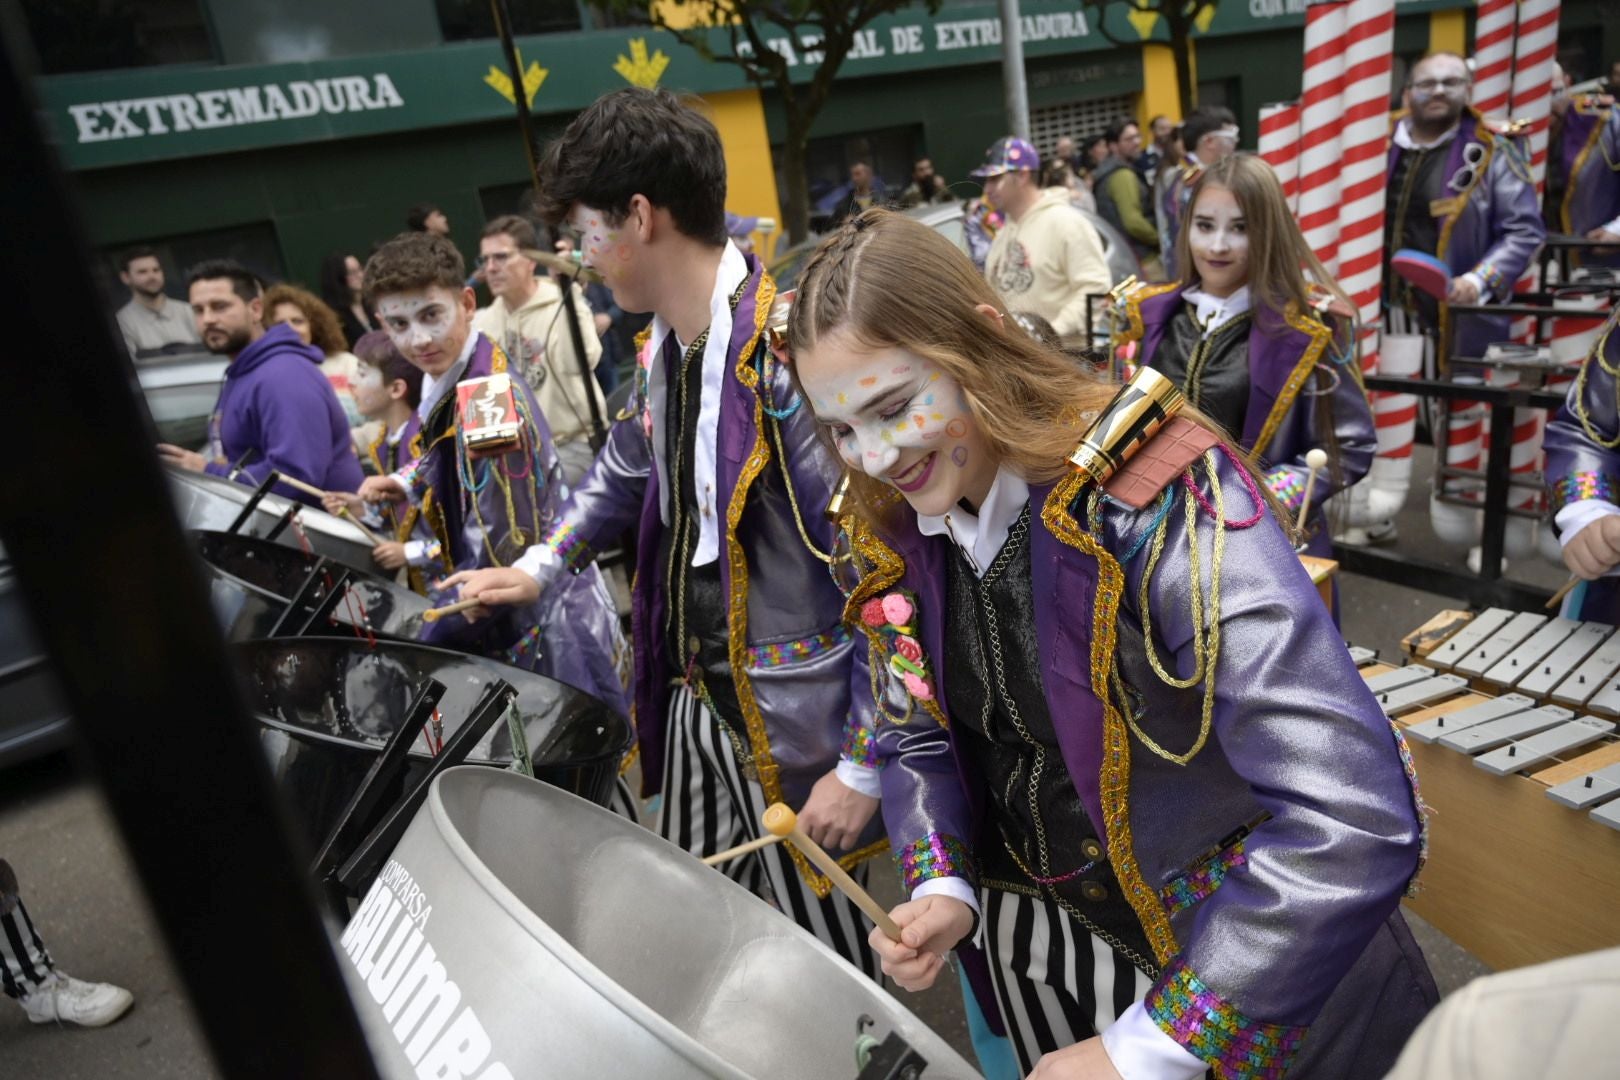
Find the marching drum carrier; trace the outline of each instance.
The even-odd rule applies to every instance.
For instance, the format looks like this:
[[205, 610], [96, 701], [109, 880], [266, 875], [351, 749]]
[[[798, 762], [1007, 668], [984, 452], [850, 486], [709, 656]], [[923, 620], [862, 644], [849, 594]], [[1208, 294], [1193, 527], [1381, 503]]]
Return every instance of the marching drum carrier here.
[[768, 904], [658, 836], [585, 801], [508, 772], [457, 767], [442, 774], [341, 936], [340, 947], [363, 1019], [390, 1044], [378, 1058], [388, 1076], [539, 1077], [620, 1077], [838, 1080], [861, 1074], [856, 1044], [908, 1044], [913, 1068], [883, 1075], [959, 1080], [980, 1075], [894, 998]]

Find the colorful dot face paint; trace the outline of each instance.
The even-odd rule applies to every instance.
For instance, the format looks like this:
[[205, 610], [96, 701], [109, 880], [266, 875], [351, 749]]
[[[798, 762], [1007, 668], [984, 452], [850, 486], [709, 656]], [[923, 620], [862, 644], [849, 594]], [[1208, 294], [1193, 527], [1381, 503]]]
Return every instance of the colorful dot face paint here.
[[470, 317], [464, 304], [464, 291], [435, 286], [385, 295], [378, 300], [377, 309], [385, 330], [396, 348], [408, 361], [428, 374], [437, 377], [447, 372], [458, 359], [470, 329]]
[[942, 403], [964, 401], [955, 380], [932, 363], [903, 349], [870, 350], [856, 345], [849, 336], [837, 330], [795, 357], [795, 366], [819, 421], [828, 429], [845, 464], [896, 487], [919, 513], [938, 516], [964, 498], [976, 504], [987, 493], [997, 468], [970, 410]]
[[638, 249], [628, 221], [613, 226], [600, 210], [576, 204], [568, 216], [566, 224], [577, 239], [578, 249], [583, 265], [595, 271], [614, 293], [616, 304], [628, 311], [645, 311], [649, 309], [639, 294], [634, 272], [634, 266]]

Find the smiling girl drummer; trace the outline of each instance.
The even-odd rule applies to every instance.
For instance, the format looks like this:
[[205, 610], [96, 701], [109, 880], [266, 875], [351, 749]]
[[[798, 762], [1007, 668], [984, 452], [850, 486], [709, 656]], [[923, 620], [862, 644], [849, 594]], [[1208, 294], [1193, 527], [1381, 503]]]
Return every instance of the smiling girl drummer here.
[[[893, 675], [876, 738], [885, 786], [884, 816], [912, 897], [893, 911], [903, 939], [870, 938], [888, 973], [909, 990], [930, 985], [979, 914], [999, 1006], [1024, 1066], [1038, 1077], [1281, 1077], [1379, 1077], [1436, 997], [1431, 977], [1396, 907], [1420, 864], [1421, 822], [1399, 741], [1357, 671], [1247, 466], [1196, 414], [1171, 421], [1102, 489], [1072, 472], [1064, 459], [1116, 391], [1004, 323], [997, 296], [949, 241], [906, 217], [870, 210], [830, 237], [807, 265], [788, 331], [794, 373], [849, 474], [859, 508], [849, 520], [852, 547], [867, 570], [849, 604], [873, 646], [874, 669]], [[890, 773], [907, 773], [906, 743], [946, 718], [957, 768], [927, 773], [909, 798], [889, 798]]]

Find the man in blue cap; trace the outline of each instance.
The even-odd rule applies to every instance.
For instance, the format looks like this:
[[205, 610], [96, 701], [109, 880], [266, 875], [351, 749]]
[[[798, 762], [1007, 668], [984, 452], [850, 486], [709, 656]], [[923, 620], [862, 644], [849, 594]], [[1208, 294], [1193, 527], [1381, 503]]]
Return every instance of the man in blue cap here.
[[1039, 315], [1047, 320], [1065, 341], [1085, 344], [1088, 296], [1107, 293], [1112, 284], [1103, 247], [1095, 228], [1073, 207], [1062, 189], [1041, 190], [1037, 178], [1041, 160], [1031, 143], [1013, 136], [998, 140], [987, 152], [985, 164], [970, 174], [983, 181], [986, 199], [1007, 219], [993, 240], [985, 266], [986, 278], [1006, 300], [1010, 310]]

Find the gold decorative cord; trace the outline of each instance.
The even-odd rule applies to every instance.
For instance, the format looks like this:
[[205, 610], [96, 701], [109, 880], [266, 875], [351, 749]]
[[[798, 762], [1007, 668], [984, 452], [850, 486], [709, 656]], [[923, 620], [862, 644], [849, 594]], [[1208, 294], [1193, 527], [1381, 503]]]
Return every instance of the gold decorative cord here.
[[[1576, 379], [1576, 385], [1574, 398], [1576, 415], [1587, 437], [1603, 449], [1613, 449], [1620, 445], [1620, 432], [1611, 440], [1600, 434], [1590, 420], [1585, 403], [1585, 394], [1588, 376], [1592, 366], [1590, 360], [1580, 366]], [[1620, 375], [1620, 367], [1610, 366], [1604, 359], [1608, 341], [1615, 328], [1615, 320], [1611, 319], [1608, 323], [1590, 355], [1590, 359], [1595, 359], [1604, 372], [1612, 378]], [[1616, 408], [1620, 411], [1620, 401]]]

